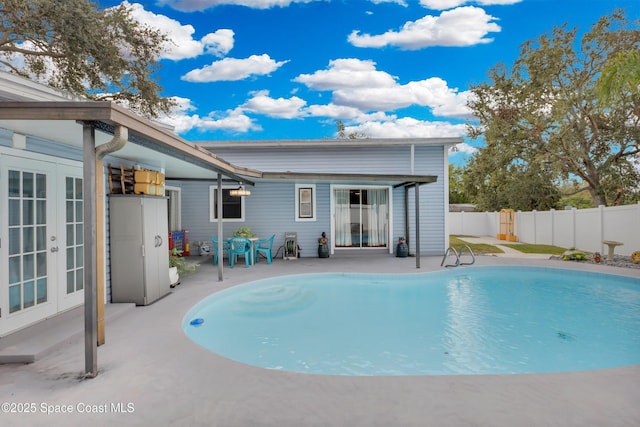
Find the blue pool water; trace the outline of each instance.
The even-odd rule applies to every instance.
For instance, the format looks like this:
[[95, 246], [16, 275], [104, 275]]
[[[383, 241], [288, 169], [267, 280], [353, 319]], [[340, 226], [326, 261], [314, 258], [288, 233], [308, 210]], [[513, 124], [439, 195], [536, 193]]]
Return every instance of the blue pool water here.
[[406, 275], [331, 274], [311, 274], [276, 277], [233, 287], [205, 298], [187, 313], [183, 321], [183, 330], [193, 341], [225, 357], [258, 367], [316, 374], [351, 375], [418, 375], [497, 374], [561, 372], [619, 367], [640, 363], [640, 279], [567, 270], [520, 267], [469, 267], [454, 270]]

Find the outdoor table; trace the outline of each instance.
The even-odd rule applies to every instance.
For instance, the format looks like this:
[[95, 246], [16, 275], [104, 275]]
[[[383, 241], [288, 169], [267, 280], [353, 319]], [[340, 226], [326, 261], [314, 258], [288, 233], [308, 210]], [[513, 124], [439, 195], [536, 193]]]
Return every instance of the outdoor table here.
[[611, 261], [614, 260], [614, 250], [616, 246], [622, 246], [623, 244], [622, 242], [605, 240], [606, 241], [602, 241], [602, 243], [608, 246], [608, 251], [607, 260]]

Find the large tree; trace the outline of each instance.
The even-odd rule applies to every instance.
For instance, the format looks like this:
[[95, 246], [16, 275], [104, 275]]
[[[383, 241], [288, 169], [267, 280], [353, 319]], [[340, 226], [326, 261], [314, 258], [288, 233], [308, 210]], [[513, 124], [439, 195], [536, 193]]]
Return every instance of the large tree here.
[[130, 5], [126, 4], [100, 11], [95, 3], [85, 0], [3, 0], [0, 6], [0, 63], [2, 67], [23, 76], [45, 82], [51, 86], [95, 100], [111, 100], [123, 104], [144, 115], [153, 117], [162, 112], [167, 112], [173, 104], [171, 100], [160, 95], [162, 89], [156, 76], [159, 56], [169, 39], [158, 30], [141, 24], [132, 17]]
[[[637, 21], [629, 21], [620, 10], [609, 16], [603, 17], [578, 40], [577, 29], [569, 29], [565, 25], [524, 44], [511, 70], [500, 64], [490, 70], [488, 82], [471, 87], [472, 96], [468, 104], [480, 125], [470, 126], [470, 137], [484, 137], [486, 148], [479, 151], [469, 166], [475, 179], [491, 182], [491, 174], [504, 174], [506, 167], [517, 167], [549, 174], [557, 182], [575, 179], [581, 182], [590, 193], [595, 205], [609, 205], [617, 195], [637, 192], [640, 178], [637, 166], [640, 150], [640, 94], [636, 91], [620, 97], [613, 97], [605, 104], [598, 95], [597, 80], [607, 64], [621, 52], [633, 52], [640, 49], [640, 30]], [[503, 170], [492, 169], [490, 165], [503, 167]], [[487, 171], [488, 175], [472, 172]]]

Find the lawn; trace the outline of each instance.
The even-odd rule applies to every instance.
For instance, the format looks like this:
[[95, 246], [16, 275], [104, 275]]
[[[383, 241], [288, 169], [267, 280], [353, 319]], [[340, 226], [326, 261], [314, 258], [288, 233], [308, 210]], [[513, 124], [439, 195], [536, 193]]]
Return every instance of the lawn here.
[[560, 247], [550, 245], [534, 244], [504, 244], [504, 246], [508, 247], [521, 252], [531, 254], [542, 254], [561, 255], [568, 249]]
[[476, 244], [470, 243], [464, 240], [463, 241], [464, 237], [471, 237], [473, 236], [454, 235], [450, 235], [450, 246], [454, 247], [458, 251], [462, 246], [467, 245], [470, 247], [474, 254], [486, 254], [505, 253], [501, 249], [495, 246], [486, 244]]
[[[550, 245], [534, 244], [528, 244], [522, 243], [512, 244], [504, 242], [499, 244], [508, 247], [523, 253], [532, 254], [542, 254], [561, 255], [567, 250], [564, 248]], [[450, 235], [450, 245], [459, 250], [461, 246], [466, 244], [470, 246], [472, 250], [475, 254], [486, 254], [501, 253], [505, 252], [496, 246], [487, 244], [473, 244], [464, 240], [465, 237], [473, 237], [475, 236], [454, 235]]]

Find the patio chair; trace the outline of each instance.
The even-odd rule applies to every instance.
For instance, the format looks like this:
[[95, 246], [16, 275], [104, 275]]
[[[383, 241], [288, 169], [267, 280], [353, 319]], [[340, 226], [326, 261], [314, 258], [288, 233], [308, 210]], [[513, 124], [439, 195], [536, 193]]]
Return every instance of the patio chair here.
[[[212, 236], [211, 239], [214, 250], [214, 253], [213, 264], [217, 266], [219, 254], [218, 253], [218, 240], [217, 236]], [[229, 243], [227, 240], [223, 240], [222, 245], [223, 243], [223, 251], [222, 258], [224, 258], [224, 253], [229, 251]]]
[[260, 254], [264, 254], [267, 260], [267, 263], [270, 264], [272, 263], [272, 250], [273, 242], [275, 237], [275, 233], [274, 235], [267, 239], [259, 240], [255, 243], [254, 258], [254, 262], [257, 263], [260, 258]]
[[229, 240], [229, 264], [232, 269], [235, 263], [235, 258], [239, 255], [243, 255], [245, 260], [245, 265], [247, 269], [250, 265], [250, 259], [252, 247], [252, 243], [249, 239], [241, 237], [234, 237]]

